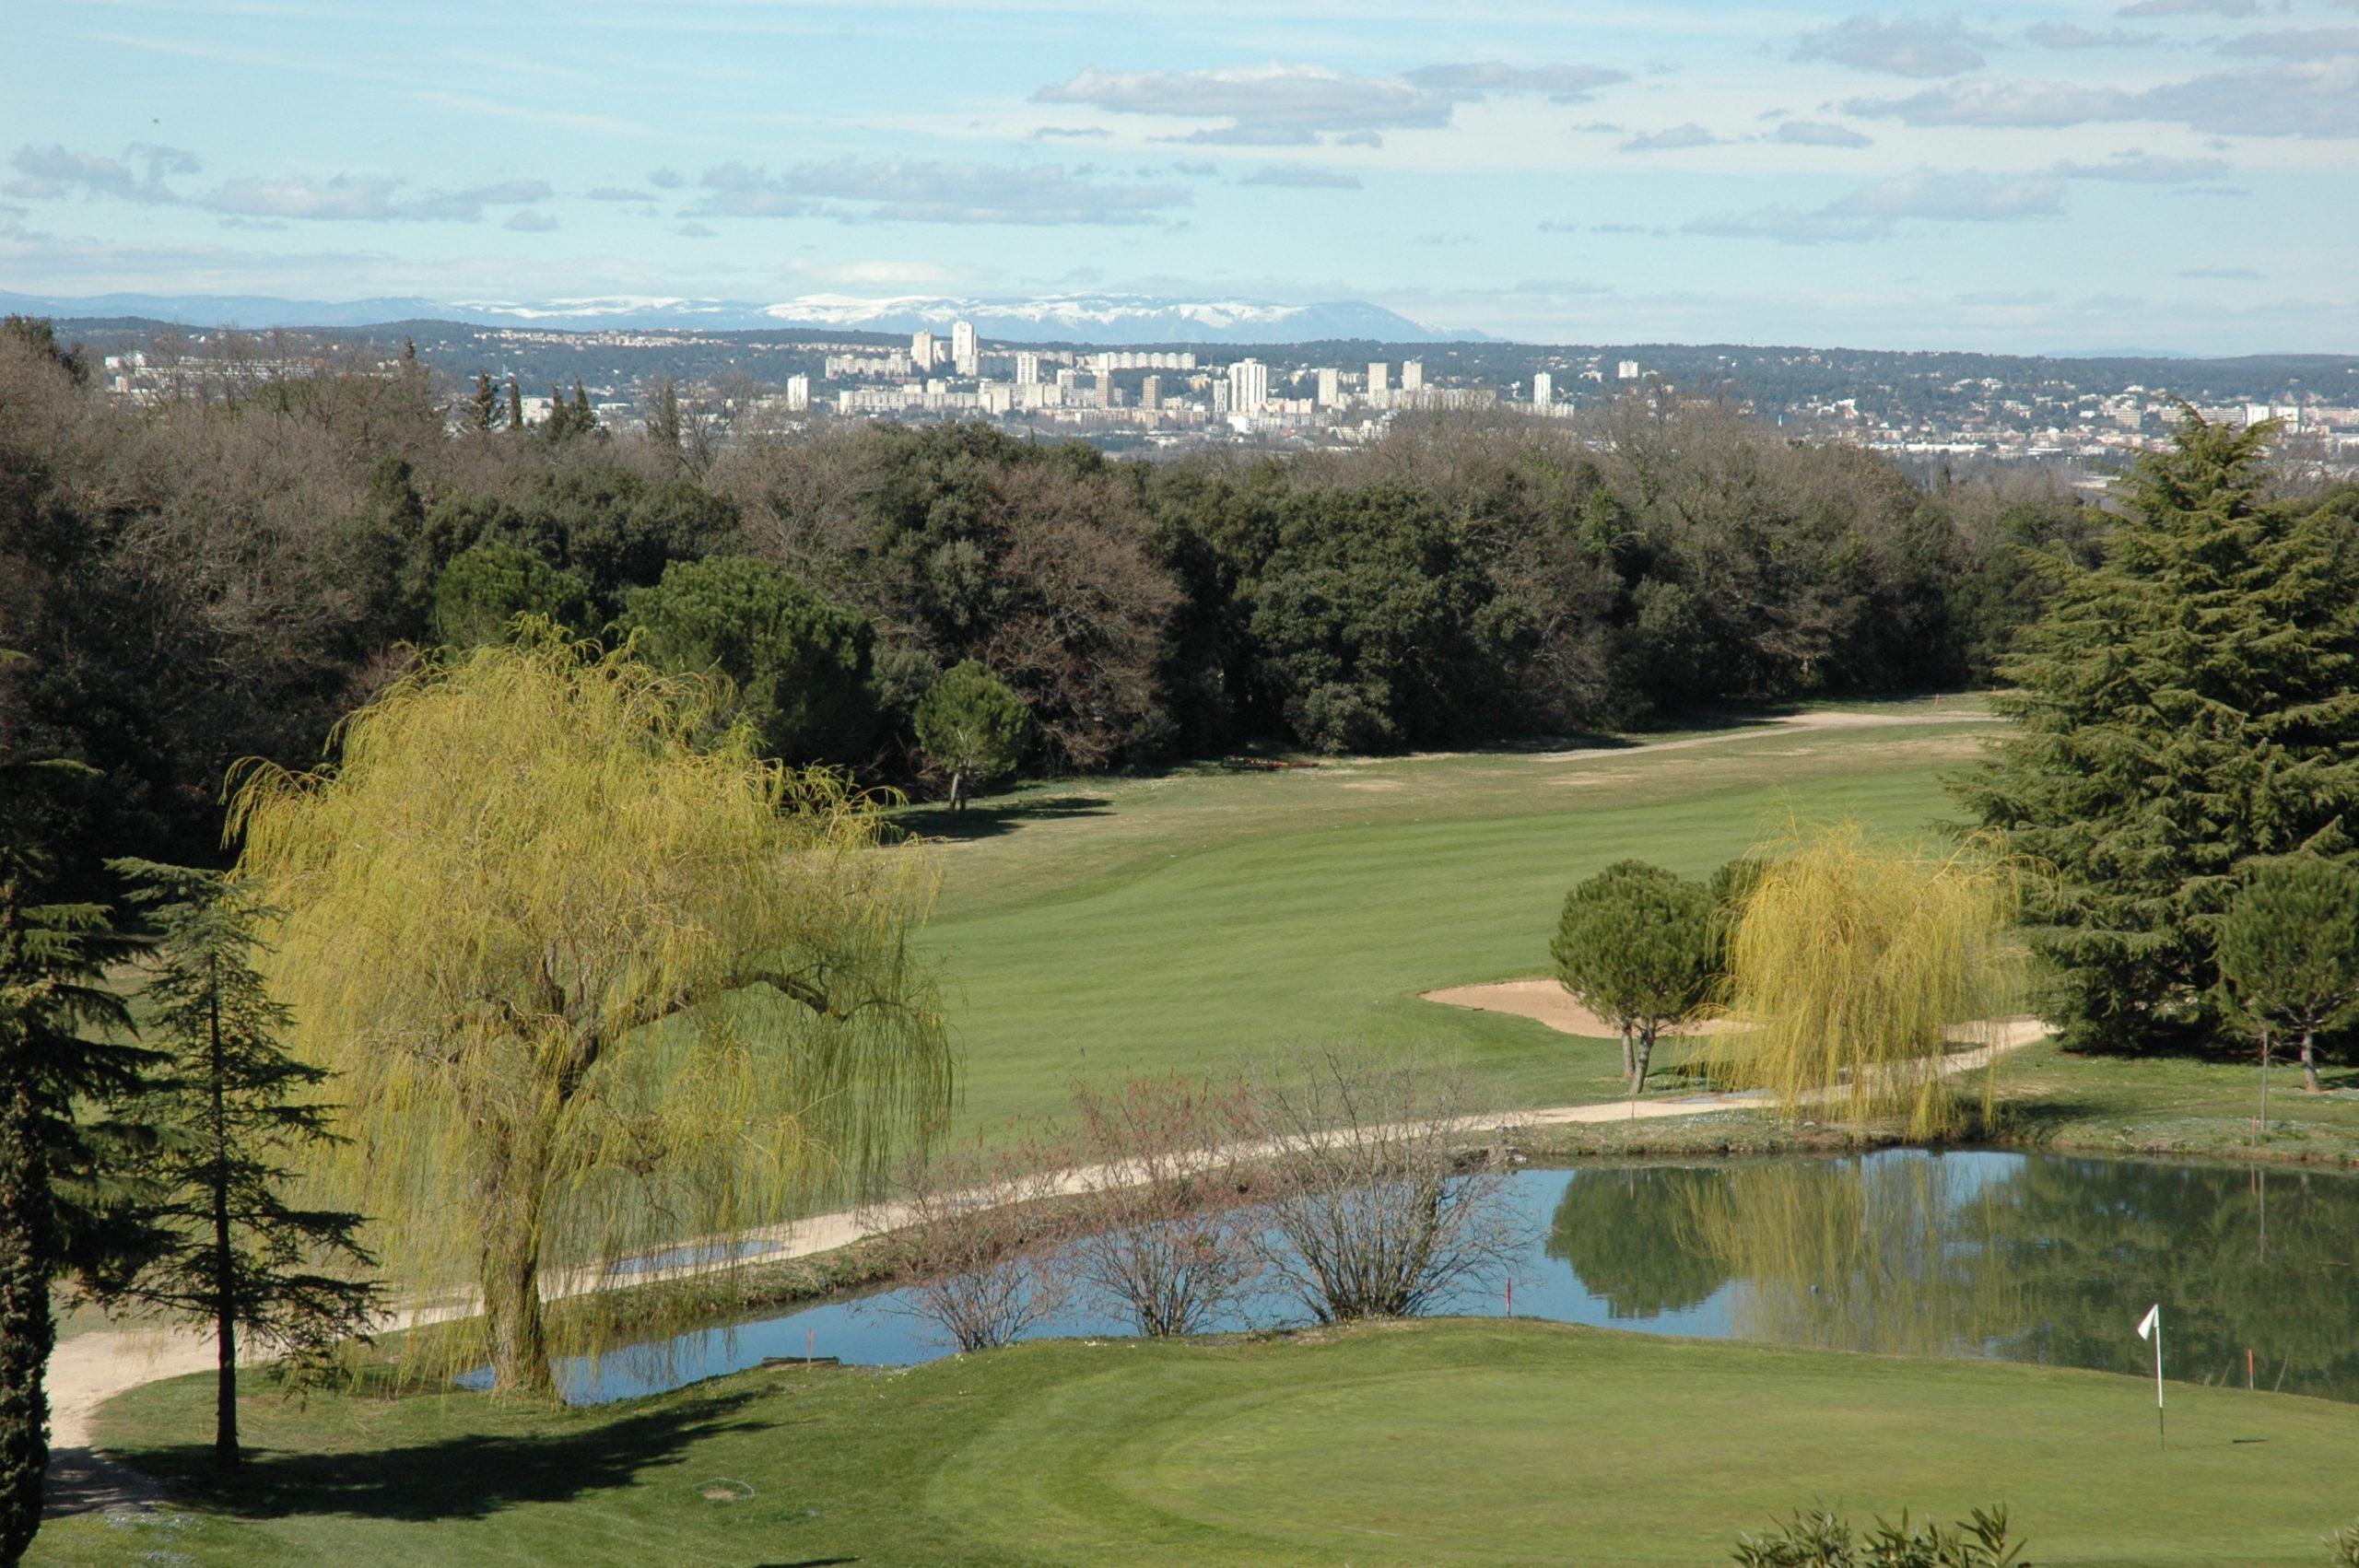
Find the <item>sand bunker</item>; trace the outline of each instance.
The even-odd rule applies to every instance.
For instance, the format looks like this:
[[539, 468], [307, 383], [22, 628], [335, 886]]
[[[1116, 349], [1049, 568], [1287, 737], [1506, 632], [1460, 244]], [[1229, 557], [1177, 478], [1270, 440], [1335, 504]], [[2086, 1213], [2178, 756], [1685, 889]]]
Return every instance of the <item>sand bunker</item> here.
[[[1617, 1039], [1620, 1031], [1575, 1000], [1553, 978], [1531, 978], [1484, 985], [1447, 988], [1421, 993], [1421, 1000], [1475, 1010], [1508, 1013], [1533, 1020], [1562, 1033], [1593, 1038]], [[1724, 1020], [1705, 1020], [1663, 1032], [1667, 1035], [1701, 1035], [1725, 1031], [1735, 1026]]]

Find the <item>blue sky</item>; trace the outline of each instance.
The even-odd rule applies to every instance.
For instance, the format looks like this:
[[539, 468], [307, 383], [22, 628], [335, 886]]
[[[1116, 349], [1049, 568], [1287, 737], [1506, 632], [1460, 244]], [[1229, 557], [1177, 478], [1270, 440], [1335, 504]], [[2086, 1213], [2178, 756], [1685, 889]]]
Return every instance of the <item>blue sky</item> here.
[[569, 4], [308, 4], [265, 0], [11, 0], [0, 81], [0, 287], [35, 293], [263, 293], [323, 300], [402, 293], [456, 299], [1094, 292], [1372, 299], [1426, 322], [1543, 340], [1791, 342], [1890, 347], [2359, 351], [2359, 0], [2059, 0], [1986, 7], [1723, 6], [1696, 0], [968, 0], [904, 5], [774, 0], [574, 0]]

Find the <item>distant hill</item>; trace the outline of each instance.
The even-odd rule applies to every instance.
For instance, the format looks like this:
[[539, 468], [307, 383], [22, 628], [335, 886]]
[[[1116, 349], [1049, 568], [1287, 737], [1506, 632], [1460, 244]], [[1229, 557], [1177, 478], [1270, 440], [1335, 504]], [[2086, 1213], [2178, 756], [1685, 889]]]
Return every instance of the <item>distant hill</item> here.
[[917, 296], [877, 298], [820, 294], [769, 304], [697, 298], [616, 297], [530, 302], [386, 297], [332, 302], [247, 296], [115, 294], [83, 298], [39, 297], [0, 291], [0, 312], [76, 318], [141, 318], [206, 328], [351, 328], [428, 319], [480, 325], [582, 330], [740, 331], [787, 328], [902, 333], [930, 328], [945, 333], [956, 320], [968, 320], [985, 339], [1122, 345], [1202, 343], [1249, 345], [1347, 339], [1389, 342], [1485, 342], [1486, 333], [1439, 331], [1370, 302], [1349, 300], [1292, 305], [1238, 298], [1203, 299], [1109, 294], [994, 298]]

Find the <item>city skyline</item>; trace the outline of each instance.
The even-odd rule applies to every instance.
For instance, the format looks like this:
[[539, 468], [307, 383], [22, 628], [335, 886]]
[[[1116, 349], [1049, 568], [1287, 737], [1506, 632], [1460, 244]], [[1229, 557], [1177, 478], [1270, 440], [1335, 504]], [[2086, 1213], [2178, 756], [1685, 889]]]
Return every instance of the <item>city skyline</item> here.
[[1129, 292], [1293, 302], [1362, 298], [1430, 324], [1535, 341], [1780, 342], [2053, 353], [2116, 347], [2218, 354], [2348, 348], [2359, 341], [2359, 303], [2348, 264], [2359, 229], [2359, 0], [2183, 0], [1885, 8], [1553, 7], [1496, 0], [1432, 23], [1406, 6], [1085, 6], [1043, 0], [874, 6], [715, 1], [475, 14], [434, 3], [327, 18], [263, 0], [69, 2], [20, 19], [0, 126], [0, 289], [78, 296], [117, 291], [509, 299]]

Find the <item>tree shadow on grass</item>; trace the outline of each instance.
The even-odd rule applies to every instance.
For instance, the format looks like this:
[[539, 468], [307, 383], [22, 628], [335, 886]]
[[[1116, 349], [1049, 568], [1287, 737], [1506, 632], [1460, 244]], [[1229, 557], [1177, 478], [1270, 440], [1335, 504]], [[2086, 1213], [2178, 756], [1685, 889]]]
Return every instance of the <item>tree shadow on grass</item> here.
[[214, 1466], [210, 1445], [190, 1445], [125, 1447], [120, 1457], [140, 1471], [167, 1481], [173, 1492], [233, 1518], [266, 1519], [323, 1515], [410, 1522], [482, 1519], [515, 1504], [569, 1502], [587, 1494], [629, 1484], [648, 1470], [678, 1464], [694, 1445], [716, 1436], [769, 1430], [790, 1422], [743, 1418], [741, 1411], [757, 1395], [742, 1392], [664, 1404], [629, 1416], [551, 1434], [468, 1433], [402, 1445], [329, 1452], [249, 1451], [238, 1472], [225, 1475]]
[[1108, 799], [1082, 793], [968, 804], [964, 810], [953, 812], [945, 803], [902, 811], [895, 817], [896, 825], [914, 837], [958, 841], [997, 837], [1036, 822], [1107, 815]]

